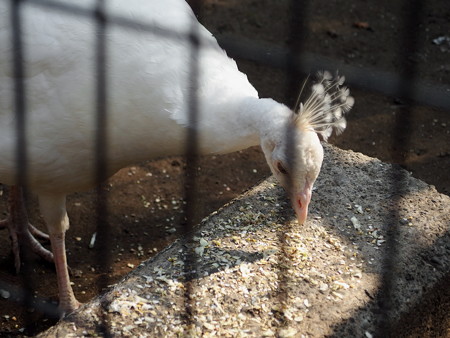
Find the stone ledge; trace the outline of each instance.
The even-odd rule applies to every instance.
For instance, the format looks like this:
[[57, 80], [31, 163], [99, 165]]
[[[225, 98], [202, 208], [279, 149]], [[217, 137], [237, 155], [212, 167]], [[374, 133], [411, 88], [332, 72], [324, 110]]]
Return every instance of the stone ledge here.
[[[448, 277], [450, 266], [450, 198], [437, 192], [434, 188], [412, 177], [405, 171], [364, 155], [325, 145], [326, 158], [313, 195], [309, 219], [303, 227], [298, 225], [283, 191], [270, 178], [206, 218], [191, 239], [177, 241], [153, 258], [143, 263], [119, 283], [44, 333], [40, 337], [59, 337], [103, 335], [120, 336], [191, 336], [310, 337], [337, 336], [372, 337], [382, 321], [390, 330], [423, 301], [422, 297]], [[389, 276], [390, 289], [384, 293], [383, 276]], [[395, 192], [392, 187], [393, 181], [398, 188]], [[390, 260], [385, 260], [387, 254], [392, 255]]]

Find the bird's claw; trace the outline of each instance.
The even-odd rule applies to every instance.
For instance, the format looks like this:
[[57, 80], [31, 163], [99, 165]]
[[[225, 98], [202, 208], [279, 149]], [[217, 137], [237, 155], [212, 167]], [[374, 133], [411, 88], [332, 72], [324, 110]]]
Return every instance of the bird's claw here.
[[[42, 244], [35, 238], [37, 237], [41, 239], [48, 240], [49, 236], [43, 232], [39, 230], [32, 225], [28, 223], [28, 226], [19, 226], [10, 218], [0, 221], [0, 229], [8, 229], [11, 240], [13, 256], [14, 256], [14, 263], [17, 274], [20, 272], [21, 263], [20, 252], [20, 244], [24, 247], [30, 248], [30, 250], [47, 261], [53, 263], [54, 260], [52, 252], [43, 247]], [[26, 230], [22, 231], [18, 230], [18, 228], [23, 228]]]

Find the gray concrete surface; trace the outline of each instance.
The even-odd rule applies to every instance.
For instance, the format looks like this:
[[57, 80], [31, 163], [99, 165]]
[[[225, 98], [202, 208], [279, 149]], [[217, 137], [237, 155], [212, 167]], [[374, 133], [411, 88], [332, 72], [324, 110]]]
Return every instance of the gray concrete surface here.
[[[412, 177], [405, 171], [361, 154], [342, 150], [327, 145], [325, 162], [314, 192], [307, 224], [299, 226], [281, 188], [270, 178], [205, 219], [191, 239], [178, 241], [140, 266], [107, 292], [93, 300], [39, 337], [91, 336], [96, 335], [148, 337], [196, 336], [269, 337], [318, 337], [329, 336], [368, 337], [385, 335], [406, 336], [414, 331], [414, 317], [423, 306], [448, 306], [425, 301], [436, 294], [448, 292], [445, 287], [450, 268], [450, 198], [437, 192], [434, 188]], [[433, 328], [436, 335], [448, 333], [448, 315]], [[425, 308], [423, 313], [431, 313], [433, 309]]]

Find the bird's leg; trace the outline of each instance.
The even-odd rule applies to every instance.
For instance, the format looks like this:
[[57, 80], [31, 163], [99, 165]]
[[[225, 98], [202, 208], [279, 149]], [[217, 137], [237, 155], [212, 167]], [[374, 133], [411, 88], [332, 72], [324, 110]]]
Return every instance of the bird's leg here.
[[78, 308], [80, 304], [75, 297], [71, 286], [67, 263], [65, 244], [65, 233], [69, 227], [69, 221], [66, 210], [65, 201], [66, 203], [65, 195], [50, 194], [39, 194], [40, 210], [46, 222], [49, 232], [56, 270], [59, 295], [59, 308], [62, 315], [72, 312]]
[[22, 189], [17, 186], [12, 186], [9, 193], [9, 216], [7, 219], [0, 221], [0, 228], [7, 228], [11, 237], [13, 256], [14, 254], [16, 273], [20, 271], [21, 262], [20, 257], [20, 245], [26, 245], [30, 250], [46, 260], [53, 263], [53, 255], [50, 251], [46, 249], [36, 240], [35, 236], [44, 239], [49, 239], [48, 235], [37, 229], [29, 223], [23, 197]]
[[70, 280], [67, 263], [65, 247], [65, 232], [57, 234], [50, 234], [51, 246], [54, 254], [55, 260], [54, 259], [56, 270], [59, 295], [59, 309], [62, 316], [72, 312], [78, 308], [80, 304], [75, 297], [72, 288], [70, 284]]

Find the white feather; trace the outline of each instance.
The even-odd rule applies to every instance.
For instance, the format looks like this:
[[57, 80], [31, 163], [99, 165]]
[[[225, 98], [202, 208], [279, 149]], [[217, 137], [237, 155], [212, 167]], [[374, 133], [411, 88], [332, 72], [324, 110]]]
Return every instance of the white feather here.
[[322, 71], [317, 73], [317, 78], [315, 83], [313, 83], [311, 93], [305, 103], [300, 104], [300, 108], [297, 113], [297, 124], [300, 128], [307, 129], [312, 129], [322, 136], [325, 141], [328, 139], [334, 129], [336, 133], [340, 133], [346, 128], [346, 121], [343, 114], [348, 112], [354, 106], [354, 99], [350, 95], [349, 89], [345, 87], [341, 87], [345, 81], [345, 77], [337, 75], [333, 78], [328, 71]]

